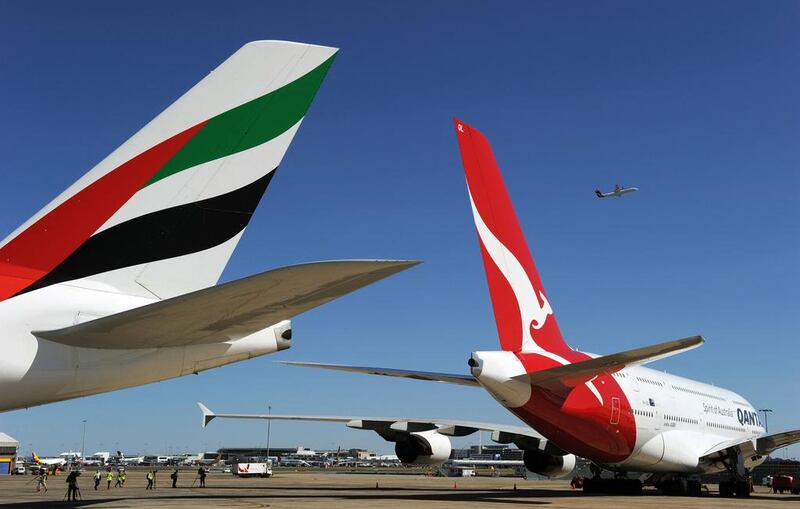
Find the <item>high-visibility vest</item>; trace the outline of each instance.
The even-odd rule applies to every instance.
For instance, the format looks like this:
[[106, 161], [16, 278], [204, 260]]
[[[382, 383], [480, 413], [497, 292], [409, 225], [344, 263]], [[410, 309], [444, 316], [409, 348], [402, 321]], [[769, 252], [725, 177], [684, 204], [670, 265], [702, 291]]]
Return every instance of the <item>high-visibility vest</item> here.
[[112, 481], [113, 479], [113, 475], [110, 471], [107, 475], [107, 481]]

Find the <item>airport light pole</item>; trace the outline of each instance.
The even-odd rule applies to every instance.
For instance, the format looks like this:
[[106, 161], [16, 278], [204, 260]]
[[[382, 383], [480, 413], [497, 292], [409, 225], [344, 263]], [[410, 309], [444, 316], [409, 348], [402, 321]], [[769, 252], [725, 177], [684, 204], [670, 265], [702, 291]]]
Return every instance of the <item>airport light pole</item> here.
[[767, 418], [769, 413], [774, 411], [771, 409], [760, 409], [757, 411], [765, 413], [764, 414], [765, 422], [765, 430], [768, 434], [768, 420]]
[[83, 419], [82, 421], [83, 425], [83, 433], [82, 442], [81, 455], [81, 459], [85, 459], [85, 442], [86, 428], [86, 424], [87, 420]]
[[[269, 463], [270, 459], [270, 446], [271, 424], [271, 419], [268, 419], [268, 424], [267, 445], [267, 463]], [[271, 415], [271, 406], [268, 405], [268, 415]]]

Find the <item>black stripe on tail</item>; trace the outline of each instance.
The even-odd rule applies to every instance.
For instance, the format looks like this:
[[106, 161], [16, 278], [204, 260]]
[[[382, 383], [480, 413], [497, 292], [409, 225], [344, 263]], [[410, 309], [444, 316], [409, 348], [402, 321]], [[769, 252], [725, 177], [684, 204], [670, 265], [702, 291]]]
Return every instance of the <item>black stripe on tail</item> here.
[[52, 271], [18, 294], [46, 287], [54, 284], [86, 277], [113, 270], [199, 252], [219, 245], [234, 237], [246, 227], [271, 180], [276, 170], [273, 170], [254, 182], [232, 192], [200, 201], [164, 209], [144, 215], [114, 226], [92, 236]]

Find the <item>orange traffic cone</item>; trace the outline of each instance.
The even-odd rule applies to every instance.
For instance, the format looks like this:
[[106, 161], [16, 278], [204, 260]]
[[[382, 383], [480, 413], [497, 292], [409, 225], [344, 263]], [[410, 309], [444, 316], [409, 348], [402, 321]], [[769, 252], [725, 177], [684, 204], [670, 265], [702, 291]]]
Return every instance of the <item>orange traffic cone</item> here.
[[453, 489], [457, 489], [457, 484], [458, 483], [454, 482]]

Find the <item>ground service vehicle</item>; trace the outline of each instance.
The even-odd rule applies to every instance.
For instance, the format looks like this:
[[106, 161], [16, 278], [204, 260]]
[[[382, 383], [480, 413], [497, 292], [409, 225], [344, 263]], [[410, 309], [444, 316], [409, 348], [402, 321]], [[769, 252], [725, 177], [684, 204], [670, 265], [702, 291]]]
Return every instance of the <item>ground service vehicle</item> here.
[[254, 462], [252, 463], [239, 463], [235, 465], [234, 475], [241, 477], [258, 477], [267, 478], [272, 476], [272, 471], [271, 464], [264, 462]]
[[784, 475], [775, 475], [772, 480], [772, 489], [773, 493], [780, 493], [789, 492], [793, 494], [800, 494], [800, 479], [796, 479], [792, 476]]

